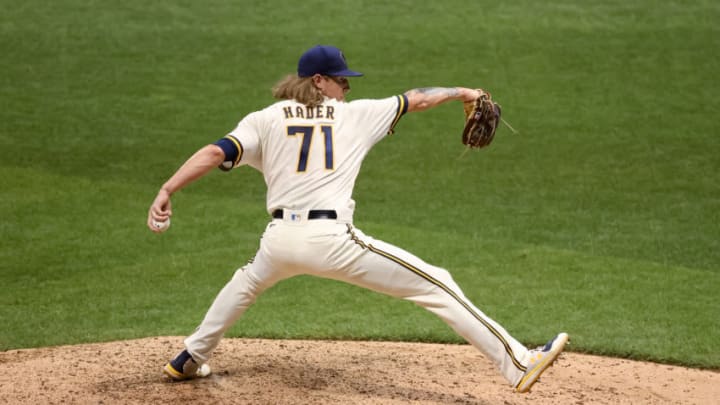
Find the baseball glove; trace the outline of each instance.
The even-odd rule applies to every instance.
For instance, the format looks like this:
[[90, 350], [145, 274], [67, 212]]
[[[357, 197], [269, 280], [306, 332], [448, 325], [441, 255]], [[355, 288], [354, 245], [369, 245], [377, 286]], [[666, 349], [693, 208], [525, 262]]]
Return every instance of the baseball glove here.
[[478, 88], [480, 95], [476, 100], [464, 103], [465, 117], [466, 121], [462, 136], [462, 143], [472, 149], [477, 149], [489, 146], [494, 137], [501, 115], [501, 110], [500, 106], [492, 101], [490, 94]]

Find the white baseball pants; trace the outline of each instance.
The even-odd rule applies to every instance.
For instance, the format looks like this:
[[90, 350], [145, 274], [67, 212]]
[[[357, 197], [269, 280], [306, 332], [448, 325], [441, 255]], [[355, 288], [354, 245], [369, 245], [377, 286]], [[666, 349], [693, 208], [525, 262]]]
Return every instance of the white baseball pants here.
[[388, 295], [412, 301], [437, 315], [459, 334], [493, 361], [511, 385], [516, 385], [523, 375], [527, 363], [528, 349], [512, 337], [504, 328], [488, 317], [469, 301], [447, 271], [424, 262], [412, 254], [390, 244], [371, 238], [349, 224], [331, 220], [303, 220], [275, 219], [266, 227], [255, 259], [237, 271], [217, 296], [197, 330], [185, 340], [186, 348], [199, 364], [206, 363], [227, 329], [231, 327], [263, 291], [280, 281], [296, 275], [305, 274], [342, 281]]

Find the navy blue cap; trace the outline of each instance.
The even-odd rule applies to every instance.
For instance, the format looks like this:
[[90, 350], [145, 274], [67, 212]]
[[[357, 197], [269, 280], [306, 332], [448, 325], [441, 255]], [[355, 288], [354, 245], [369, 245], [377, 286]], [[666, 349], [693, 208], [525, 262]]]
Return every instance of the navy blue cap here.
[[356, 72], [348, 69], [347, 63], [341, 50], [333, 46], [317, 45], [304, 53], [300, 58], [298, 64], [298, 75], [301, 77], [310, 77], [316, 74], [331, 76], [362, 76], [362, 73]]

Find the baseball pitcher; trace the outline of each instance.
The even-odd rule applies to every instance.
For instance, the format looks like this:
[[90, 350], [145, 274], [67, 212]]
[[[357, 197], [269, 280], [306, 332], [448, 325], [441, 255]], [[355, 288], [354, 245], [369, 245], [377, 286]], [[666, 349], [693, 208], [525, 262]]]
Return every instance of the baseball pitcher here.
[[162, 369], [171, 379], [182, 380], [210, 374], [209, 359], [227, 329], [236, 322], [261, 293], [279, 281], [302, 274], [339, 280], [392, 296], [412, 301], [435, 314], [496, 364], [500, 372], [518, 392], [527, 392], [564, 349], [569, 336], [561, 332], [541, 348], [529, 350], [467, 299], [448, 271], [425, 262], [411, 253], [365, 234], [353, 225], [353, 188], [363, 160], [372, 147], [393, 131], [399, 120], [407, 113], [426, 110], [452, 100], [465, 102], [466, 124], [461, 141], [470, 147], [485, 147], [492, 141], [500, 114], [500, 106], [490, 101], [489, 93], [471, 88], [419, 88], [381, 99], [344, 100], [350, 88], [348, 78], [363, 75], [349, 69], [343, 54], [337, 47], [318, 45], [306, 51], [299, 59], [297, 71], [276, 84], [272, 93], [279, 101], [261, 110], [249, 114], [225, 137], [198, 150], [160, 189], [149, 210], [147, 224], [151, 230], [158, 233], [166, 230], [172, 214], [170, 196], [217, 167], [227, 171], [247, 164], [262, 173], [267, 187], [267, 211], [271, 219], [264, 232], [254, 259], [238, 270], [217, 296], [196, 331], [184, 340], [185, 348]]

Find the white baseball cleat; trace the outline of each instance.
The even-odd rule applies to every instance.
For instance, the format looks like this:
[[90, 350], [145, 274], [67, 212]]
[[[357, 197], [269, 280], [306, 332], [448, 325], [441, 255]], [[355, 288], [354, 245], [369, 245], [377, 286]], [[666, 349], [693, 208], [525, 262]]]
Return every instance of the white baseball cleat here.
[[206, 377], [211, 374], [211, 367], [206, 363], [199, 366], [192, 357], [186, 350], [184, 350], [163, 367], [163, 373], [170, 377], [172, 379], [178, 381]]
[[530, 350], [529, 356], [530, 360], [525, 373], [516, 387], [516, 391], [522, 393], [529, 392], [531, 388], [539, 379], [541, 375], [558, 357], [563, 350], [569, 339], [568, 333], [560, 333], [548, 342], [544, 347], [533, 350]]

